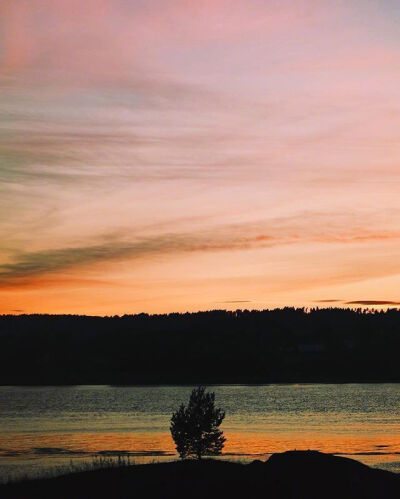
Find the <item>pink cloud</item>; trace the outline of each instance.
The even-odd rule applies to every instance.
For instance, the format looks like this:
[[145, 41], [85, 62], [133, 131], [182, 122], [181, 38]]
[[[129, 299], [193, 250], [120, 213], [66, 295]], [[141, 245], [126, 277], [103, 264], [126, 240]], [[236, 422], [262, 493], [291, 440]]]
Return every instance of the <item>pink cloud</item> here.
[[153, 1], [139, 4], [120, 0], [57, 0], [15, 1], [5, 0], [1, 7], [5, 52], [2, 71], [13, 74], [20, 71], [34, 72], [37, 77], [65, 78], [80, 81], [85, 78], [109, 81], [125, 79], [143, 68], [163, 68], [163, 61], [158, 59], [165, 48], [242, 42], [250, 38], [265, 37], [297, 27], [304, 27], [316, 20], [322, 14], [315, 1], [267, 3], [257, 1], [253, 2], [220, 0], [171, 0], [167, 2]]

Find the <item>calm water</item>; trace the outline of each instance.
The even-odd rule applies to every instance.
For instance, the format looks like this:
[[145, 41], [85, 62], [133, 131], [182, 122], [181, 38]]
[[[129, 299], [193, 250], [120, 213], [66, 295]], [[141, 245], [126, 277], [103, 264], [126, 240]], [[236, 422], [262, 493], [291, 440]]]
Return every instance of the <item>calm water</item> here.
[[[177, 458], [169, 432], [169, 420], [172, 412], [183, 402], [187, 401], [192, 387], [139, 387], [75, 386], [71, 387], [0, 387], [0, 476], [3, 480], [23, 474], [31, 475], [64, 463], [89, 461], [98, 453], [130, 452], [131, 460], [138, 462], [172, 459]], [[291, 449], [315, 449], [349, 456], [374, 466], [400, 472], [400, 384], [362, 384], [329, 385], [307, 384], [306, 385], [220, 386], [208, 387], [216, 392], [216, 403], [226, 410], [226, 418], [222, 426], [227, 438], [225, 458], [247, 461], [257, 458], [266, 459], [271, 453]]]

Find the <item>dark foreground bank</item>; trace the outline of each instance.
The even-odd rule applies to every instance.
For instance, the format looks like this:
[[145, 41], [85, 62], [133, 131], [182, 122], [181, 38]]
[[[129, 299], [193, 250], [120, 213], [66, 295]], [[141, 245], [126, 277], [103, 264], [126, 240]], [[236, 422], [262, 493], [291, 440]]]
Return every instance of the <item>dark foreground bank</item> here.
[[167, 499], [208, 498], [285, 498], [291, 499], [336, 498], [400, 498], [400, 476], [391, 472], [374, 469], [353, 460], [312, 451], [291, 451], [280, 454], [275, 454], [266, 462], [256, 461], [247, 465], [229, 462], [206, 460], [202, 462], [191, 461], [143, 465], [106, 469], [72, 474], [50, 479], [36, 480], [0, 486], [0, 497], [5, 499], [38, 498], [44, 499], [135, 498], [163, 498]]

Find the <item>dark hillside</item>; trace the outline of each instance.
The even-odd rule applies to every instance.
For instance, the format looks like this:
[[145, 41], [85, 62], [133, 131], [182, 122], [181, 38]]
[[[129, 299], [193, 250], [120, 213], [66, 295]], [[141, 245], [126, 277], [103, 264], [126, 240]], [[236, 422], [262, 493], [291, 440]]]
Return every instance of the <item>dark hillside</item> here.
[[86, 384], [217, 383], [294, 382], [400, 381], [400, 311], [372, 312], [341, 309], [317, 309], [309, 311], [303, 309], [286, 308], [266, 311], [215, 311], [183, 314], [153, 315], [144, 314], [109, 317], [38, 315], [0, 316], [0, 384]]

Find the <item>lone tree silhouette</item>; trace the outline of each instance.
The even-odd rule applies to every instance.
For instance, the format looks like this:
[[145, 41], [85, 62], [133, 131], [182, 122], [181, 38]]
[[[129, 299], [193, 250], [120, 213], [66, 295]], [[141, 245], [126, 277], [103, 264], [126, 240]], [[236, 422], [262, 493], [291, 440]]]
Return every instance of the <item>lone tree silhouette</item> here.
[[192, 391], [188, 405], [182, 404], [179, 408], [172, 416], [170, 429], [177, 451], [182, 459], [189, 457], [196, 457], [200, 460], [205, 455], [220, 455], [226, 440], [222, 432], [219, 428], [225, 416], [225, 411], [215, 408], [215, 392], [206, 393], [205, 387], [200, 386]]

